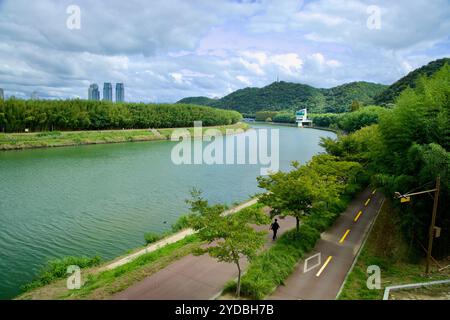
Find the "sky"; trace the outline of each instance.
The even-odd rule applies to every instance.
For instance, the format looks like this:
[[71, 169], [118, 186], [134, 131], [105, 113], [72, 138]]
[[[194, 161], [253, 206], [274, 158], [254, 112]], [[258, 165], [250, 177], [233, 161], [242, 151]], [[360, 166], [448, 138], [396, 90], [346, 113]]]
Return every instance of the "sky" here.
[[262, 87], [278, 80], [307, 84], [317, 87], [327, 88], [353, 81], [366, 81], [391, 84], [410, 71], [435, 59], [450, 56], [450, 0], [414, 0], [385, 1], [367, 0], [163, 0], [38, 0], [0, 0], [0, 85], [7, 97], [13, 95], [20, 98], [29, 98], [35, 90], [40, 98], [51, 99], [87, 98], [89, 84], [97, 83], [101, 90], [104, 82], [125, 83], [125, 101], [140, 102], [175, 102], [184, 97], [195, 96], [220, 97], [245, 87]]

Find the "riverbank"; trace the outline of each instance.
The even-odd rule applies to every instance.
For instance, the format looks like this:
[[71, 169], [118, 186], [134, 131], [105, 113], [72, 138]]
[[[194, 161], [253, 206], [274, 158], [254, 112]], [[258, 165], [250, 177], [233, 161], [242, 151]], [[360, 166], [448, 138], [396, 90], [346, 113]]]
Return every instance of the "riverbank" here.
[[[108, 144], [79, 147], [34, 149], [12, 152], [0, 152], [0, 171], [2, 175], [0, 190], [4, 204], [0, 222], [4, 226], [0, 232], [2, 238], [5, 258], [0, 265], [1, 298], [9, 299], [20, 294], [19, 287], [30, 282], [47, 260], [68, 256], [100, 256], [107, 262], [144, 244], [144, 234], [149, 233], [163, 234], [171, 230], [170, 225], [175, 223], [178, 216], [188, 211], [184, 199], [189, 198], [189, 191], [194, 187], [204, 191], [209, 201], [230, 204], [242, 201], [259, 191], [255, 178], [260, 175], [260, 166], [222, 165], [215, 166], [175, 165], [170, 159], [175, 142], [161, 141], [153, 143]], [[290, 163], [295, 160], [306, 162], [324, 149], [319, 146], [320, 137], [335, 137], [331, 133], [315, 130], [302, 130], [286, 127], [276, 127], [280, 133], [280, 169], [286, 171], [290, 169]], [[256, 130], [270, 130], [271, 125], [249, 125]], [[39, 248], [31, 244], [40, 243]]]
[[[22, 294], [15, 298], [19, 300], [45, 300], [68, 299], [108, 299], [114, 294], [123, 290], [166, 267], [170, 264], [194, 252], [202, 243], [196, 235], [194, 230], [187, 228], [171, 234], [157, 242], [144, 247], [134, 249], [128, 254], [117, 258], [111, 261], [106, 261], [99, 266], [83, 269], [81, 271], [83, 286], [77, 290], [71, 290], [67, 289], [66, 278], [55, 280], [47, 285], [35, 288]], [[223, 215], [233, 214], [245, 208], [254, 206], [258, 206], [256, 197], [243, 202], [225, 211]]]
[[[274, 122], [258, 121], [254, 121], [254, 123], [259, 124], [264, 124], [275, 125], [291, 127], [296, 127], [297, 129], [298, 125], [295, 123], [288, 123]], [[316, 126], [312, 126], [310, 127], [306, 126], [301, 128], [312, 129], [314, 129], [332, 132], [337, 134], [342, 133], [343, 133], [342, 130], [335, 129], [327, 127]]]
[[[161, 129], [141, 129], [119, 130], [83, 131], [55, 131], [31, 133], [0, 133], [0, 151], [18, 150], [27, 149], [74, 146], [83, 145], [134, 142], [166, 140], [170, 140], [171, 135], [174, 130], [180, 128], [165, 128]], [[220, 130], [224, 135], [227, 129], [241, 129], [246, 130], [250, 125], [240, 122], [232, 125], [221, 126], [203, 127], [204, 131], [212, 128]], [[189, 131], [193, 128], [187, 128]]]

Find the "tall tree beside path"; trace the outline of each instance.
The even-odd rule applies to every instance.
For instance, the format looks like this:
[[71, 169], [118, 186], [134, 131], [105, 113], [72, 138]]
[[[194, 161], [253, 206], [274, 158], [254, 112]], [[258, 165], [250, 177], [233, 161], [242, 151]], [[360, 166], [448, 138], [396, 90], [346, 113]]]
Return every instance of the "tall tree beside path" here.
[[259, 187], [268, 191], [259, 198], [259, 202], [269, 206], [273, 215], [292, 216], [296, 218], [296, 227], [298, 233], [301, 217], [309, 213], [313, 204], [320, 196], [320, 186], [322, 182], [319, 175], [304, 166], [300, 167], [299, 163], [293, 163], [294, 170], [286, 173], [281, 171], [266, 177], [258, 177]]
[[362, 166], [356, 162], [344, 161], [340, 161], [337, 157], [329, 155], [317, 155], [307, 164], [302, 166], [297, 162], [293, 162], [294, 169], [289, 172], [278, 172], [267, 177], [258, 177], [259, 187], [268, 191], [260, 197], [259, 202], [270, 207], [273, 215], [292, 216], [296, 218], [296, 227], [298, 232], [300, 228], [300, 221], [302, 217], [310, 215], [316, 208], [323, 208], [328, 210], [329, 205], [338, 201], [340, 195], [344, 193], [354, 193], [359, 187], [359, 183], [356, 178], [361, 174]]
[[250, 261], [254, 258], [263, 245], [266, 232], [259, 232], [254, 230], [250, 223], [260, 225], [269, 223], [270, 221], [266, 215], [258, 208], [249, 207], [244, 209], [237, 213], [228, 215], [222, 215], [226, 208], [222, 205], [216, 205], [210, 206], [207, 201], [202, 198], [201, 193], [197, 190], [191, 191], [192, 199], [187, 201], [190, 205], [192, 214], [190, 216], [192, 227], [198, 231], [198, 235], [201, 240], [209, 243], [196, 251], [198, 255], [206, 253], [221, 262], [234, 263], [238, 270], [238, 278], [236, 292], [236, 296], [240, 297], [241, 277], [242, 273], [241, 258], [245, 257]]

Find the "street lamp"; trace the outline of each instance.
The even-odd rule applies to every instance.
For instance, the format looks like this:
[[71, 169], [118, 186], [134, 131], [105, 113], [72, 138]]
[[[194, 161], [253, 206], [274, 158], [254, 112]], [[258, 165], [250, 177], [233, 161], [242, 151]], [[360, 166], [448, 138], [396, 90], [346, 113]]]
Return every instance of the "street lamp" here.
[[[399, 198], [402, 203], [410, 201], [410, 197], [413, 196], [428, 193], [434, 192], [434, 201], [431, 222], [429, 232], [428, 248], [427, 253], [426, 273], [429, 274], [432, 246], [434, 237], [440, 237], [440, 228], [435, 228], [435, 223], [438, 205], [438, 201], [440, 189], [440, 176], [437, 176], [436, 181], [436, 187], [433, 189], [412, 193], [402, 194], [398, 192], [394, 193], [396, 198]], [[436, 229], [436, 234], [435, 232]]]

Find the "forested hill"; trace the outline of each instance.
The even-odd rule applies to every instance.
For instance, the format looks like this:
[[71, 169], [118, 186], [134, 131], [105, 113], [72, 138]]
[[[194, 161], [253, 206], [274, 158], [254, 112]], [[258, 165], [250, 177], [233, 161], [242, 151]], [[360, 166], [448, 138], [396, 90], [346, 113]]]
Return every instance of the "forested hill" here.
[[217, 99], [213, 99], [206, 97], [201, 96], [199, 97], [190, 97], [182, 99], [176, 103], [183, 104], [189, 104], [200, 105], [209, 106], [213, 104], [217, 101]]
[[275, 82], [263, 88], [247, 88], [238, 90], [220, 99], [212, 99], [205, 97], [195, 97], [182, 99], [177, 103], [192, 103], [206, 105], [219, 108], [236, 110], [242, 113], [251, 114], [261, 110], [280, 110], [304, 108], [308, 108], [310, 112], [320, 113], [325, 112], [330, 112], [334, 113], [348, 111], [353, 101], [357, 101], [363, 104], [369, 104], [373, 103], [373, 98], [388, 87], [384, 85], [366, 82], [354, 82], [328, 89], [321, 89], [303, 84], [284, 82]]
[[394, 83], [385, 90], [375, 97], [375, 103], [379, 105], [384, 105], [395, 102], [395, 100], [403, 90], [405, 90], [408, 86], [414, 88], [418, 79], [422, 76], [430, 76], [434, 74], [446, 63], [450, 64], [450, 58], [443, 58], [431, 62], [426, 65], [414, 70], [404, 77]]

